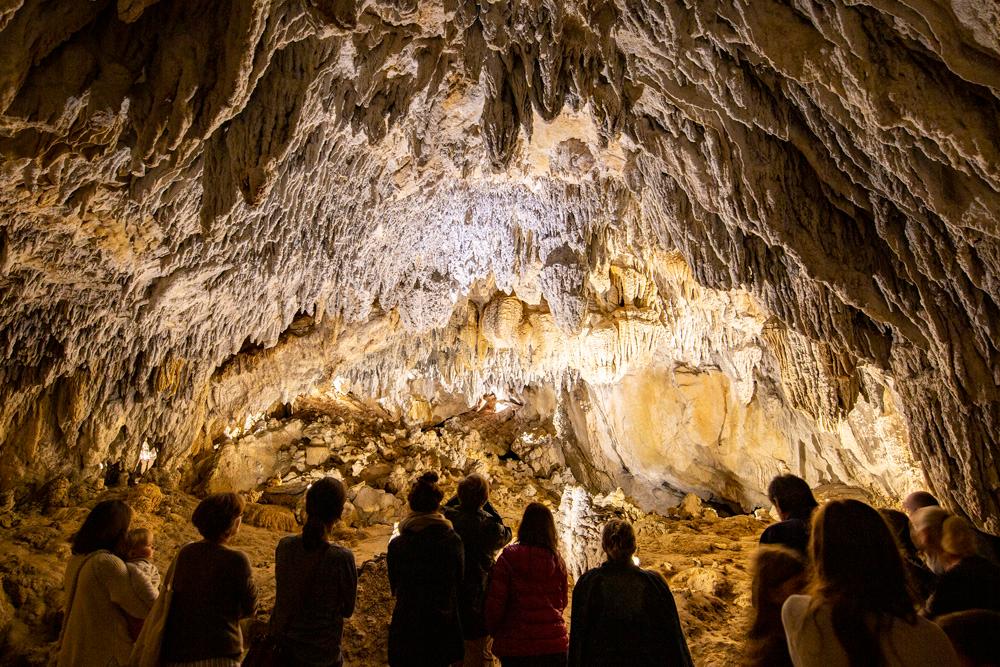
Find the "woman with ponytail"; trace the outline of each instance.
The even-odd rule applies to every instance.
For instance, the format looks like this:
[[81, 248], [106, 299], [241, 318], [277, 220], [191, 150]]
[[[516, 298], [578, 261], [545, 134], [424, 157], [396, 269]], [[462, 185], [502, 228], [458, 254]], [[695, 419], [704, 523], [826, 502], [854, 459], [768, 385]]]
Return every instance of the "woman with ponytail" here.
[[275, 555], [276, 601], [271, 620], [271, 633], [280, 646], [282, 664], [292, 666], [339, 666], [343, 664], [341, 641], [344, 619], [352, 615], [355, 605], [357, 586], [357, 576], [354, 557], [351, 551], [329, 541], [330, 533], [342, 514], [345, 502], [345, 491], [342, 482], [327, 476], [311, 485], [306, 494], [306, 522], [300, 536], [285, 537], [278, 544]]
[[857, 500], [835, 500], [819, 508], [813, 516], [809, 549], [813, 571], [807, 595], [791, 595], [782, 607], [782, 619], [793, 664], [798, 667], [958, 667], [958, 659], [947, 637], [940, 628], [916, 614], [898, 544], [880, 514], [873, 508]]
[[443, 667], [462, 660], [464, 651], [463, 637], [459, 614], [459, 593], [463, 578], [463, 543], [439, 508], [444, 495], [439, 487], [437, 472], [426, 472], [414, 481], [408, 496], [411, 513], [398, 524], [400, 534], [389, 543], [387, 559], [388, 573], [391, 590], [396, 599], [389, 630], [388, 660], [391, 666]]

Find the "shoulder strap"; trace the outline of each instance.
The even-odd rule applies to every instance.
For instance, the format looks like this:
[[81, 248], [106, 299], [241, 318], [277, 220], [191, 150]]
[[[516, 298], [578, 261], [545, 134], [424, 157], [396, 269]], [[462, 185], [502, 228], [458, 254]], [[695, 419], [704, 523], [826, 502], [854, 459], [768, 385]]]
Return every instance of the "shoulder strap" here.
[[160, 594], [162, 594], [173, 589], [173, 581], [177, 563], [181, 552], [185, 546], [184, 544], [172, 560], [167, 572], [161, 584], [161, 589]]

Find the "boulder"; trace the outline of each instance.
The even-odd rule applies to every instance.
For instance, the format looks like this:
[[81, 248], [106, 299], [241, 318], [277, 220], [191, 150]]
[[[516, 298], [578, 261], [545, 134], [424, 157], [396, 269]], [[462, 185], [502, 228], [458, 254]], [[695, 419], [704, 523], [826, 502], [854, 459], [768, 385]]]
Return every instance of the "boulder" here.
[[163, 500], [163, 494], [161, 490], [157, 485], [149, 483], [144, 483], [136, 486], [130, 490], [126, 498], [127, 501], [134, 511], [142, 513], [153, 513], [158, 510]]
[[327, 445], [308, 445], [305, 450], [305, 463], [309, 466], [316, 466], [321, 465], [329, 459], [331, 453]]
[[371, 487], [375, 488], [384, 489], [390, 477], [394, 470], [394, 466], [387, 463], [376, 463], [368, 466], [360, 473], [359, 478]]
[[683, 498], [678, 509], [679, 516], [686, 519], [701, 518], [703, 511], [703, 505], [701, 499], [696, 495], [692, 493], [688, 493]]
[[272, 429], [259, 431], [242, 438], [222, 444], [216, 454], [214, 464], [205, 482], [205, 492], [210, 493], [233, 491], [239, 492], [248, 491], [259, 486], [276, 474], [284, 474], [284, 470], [279, 471], [283, 460], [279, 458], [279, 452], [301, 439], [303, 423], [296, 419]]
[[292, 510], [283, 506], [252, 503], [247, 505], [244, 510], [243, 519], [247, 524], [258, 527], [283, 532], [296, 532], [298, 528], [298, 523]]
[[356, 523], [360, 525], [386, 524], [390, 525], [397, 520], [403, 503], [393, 495], [362, 483], [352, 488], [349, 497], [355, 509]]

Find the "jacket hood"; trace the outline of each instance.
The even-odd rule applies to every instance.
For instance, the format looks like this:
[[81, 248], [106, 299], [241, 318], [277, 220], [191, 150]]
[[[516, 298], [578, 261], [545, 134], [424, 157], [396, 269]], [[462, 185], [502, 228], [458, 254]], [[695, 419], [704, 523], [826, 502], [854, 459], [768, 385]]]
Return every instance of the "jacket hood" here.
[[431, 526], [442, 526], [452, 530], [452, 524], [439, 512], [412, 512], [400, 522], [399, 527], [400, 532], [410, 532], [414, 533], [419, 532]]

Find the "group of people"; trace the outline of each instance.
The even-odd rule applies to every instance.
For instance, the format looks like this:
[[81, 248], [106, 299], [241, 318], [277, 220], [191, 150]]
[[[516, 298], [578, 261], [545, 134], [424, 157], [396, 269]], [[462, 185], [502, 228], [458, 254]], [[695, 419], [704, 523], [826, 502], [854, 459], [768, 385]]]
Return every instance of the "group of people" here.
[[[239, 667], [245, 649], [239, 621], [255, 613], [258, 598], [248, 555], [227, 546], [240, 530], [245, 501], [236, 493], [218, 493], [203, 499], [194, 511], [191, 520], [203, 539], [181, 547], [160, 586], [160, 575], [150, 560], [153, 554], [152, 533], [147, 529], [131, 530], [132, 510], [123, 500], [98, 502], [72, 539], [72, 555], [65, 574], [66, 608], [57, 663], [58, 667], [79, 667], [144, 664], [146, 655], [137, 655], [145, 619], [161, 594], [171, 593], [164, 623], [152, 645], [157, 646], [156, 664], [172, 667]], [[306, 495], [306, 521], [300, 534], [281, 539], [275, 551], [276, 598], [271, 617], [271, 632], [280, 639], [282, 665], [339, 665], [343, 662], [340, 649], [343, 619], [352, 615], [356, 598], [357, 578], [353, 553], [328, 539], [345, 506], [345, 487], [332, 477], [313, 483]]]
[[[572, 632], [568, 632], [564, 614], [570, 602], [568, 571], [560, 550], [553, 514], [545, 505], [532, 502], [525, 509], [512, 545], [512, 532], [489, 502], [488, 480], [476, 473], [463, 479], [447, 505], [436, 473], [428, 472], [416, 479], [407, 495], [410, 512], [399, 524], [399, 535], [389, 542], [387, 562], [390, 587], [396, 600], [389, 629], [389, 665], [412, 666], [492, 665], [496, 656], [504, 667], [576, 665], [692, 665], [672, 595], [663, 577], [634, 565], [636, 536], [629, 523], [613, 519], [603, 528], [602, 543], [608, 561], [580, 577], [572, 596]], [[159, 642], [158, 663], [167, 667], [238, 667], [245, 650], [239, 622], [255, 612], [258, 597], [247, 555], [227, 546], [239, 530], [245, 502], [234, 492], [209, 495], [195, 509], [191, 521], [204, 539], [182, 546], [162, 580], [152, 563], [153, 537], [149, 529], [131, 529], [132, 509], [119, 499], [97, 503], [74, 536], [65, 578], [66, 604], [58, 667], [139, 664], [143, 621], [161, 594], [171, 595]], [[354, 554], [329, 540], [346, 502], [343, 484], [331, 477], [315, 482], [306, 493], [306, 521], [300, 534], [280, 539], [275, 552], [276, 596], [268, 633], [280, 649], [280, 665], [334, 666], [343, 664], [341, 641], [344, 619], [352, 615], [358, 590]]]
[[[582, 575], [571, 592], [552, 512], [540, 502], [526, 505], [515, 537], [489, 502], [488, 480], [474, 473], [460, 481], [457, 495], [446, 503], [436, 472], [423, 473], [408, 491], [409, 511], [387, 553], [389, 583], [396, 600], [389, 628], [389, 664], [396, 666], [492, 665], [496, 656], [504, 667], [534, 666], [693, 665], [671, 591], [660, 574], [641, 569], [633, 559], [637, 539], [630, 523], [613, 518], [602, 529], [603, 564]], [[819, 506], [805, 480], [785, 474], [772, 481], [767, 493], [781, 519], [763, 532], [753, 563], [753, 617], [747, 643], [747, 663], [756, 667], [963, 666], [1000, 665], [1000, 568], [982, 554], [983, 538], [965, 520], [946, 511], [928, 493], [911, 494], [904, 503], [905, 512], [877, 510], [857, 500], [834, 500]], [[148, 529], [131, 529], [132, 510], [118, 499], [97, 503], [75, 535], [65, 577], [66, 607], [58, 666], [136, 664], [144, 620], [159, 596], [169, 592], [169, 606], [157, 641], [159, 663], [168, 667], [238, 667], [245, 650], [239, 622], [257, 609], [257, 593], [247, 555], [227, 546], [239, 530], [245, 502], [234, 492], [205, 497], [191, 518], [203, 539], [181, 547], [162, 581], [152, 562], [153, 536]], [[284, 665], [343, 665], [341, 642], [344, 620], [354, 612], [358, 578], [352, 551], [331, 542], [332, 530], [344, 511], [345, 491], [340, 481], [325, 477], [306, 491], [306, 521], [300, 534], [280, 539], [275, 552], [276, 597], [268, 631]], [[568, 631], [564, 614], [571, 598], [571, 626]]]
[[603, 527], [602, 542], [606, 563], [583, 574], [572, 593], [572, 628], [568, 632], [564, 613], [570, 602], [569, 574], [560, 550], [554, 518], [547, 506], [533, 501], [525, 507], [513, 545], [512, 533], [489, 502], [488, 480], [474, 473], [460, 481], [457, 496], [442, 507], [444, 496], [434, 471], [418, 477], [407, 497], [411, 512], [399, 525], [400, 535], [390, 542], [387, 556], [390, 585], [396, 601], [389, 631], [389, 664], [405, 666], [491, 665], [495, 655], [504, 667], [558, 667], [562, 666], [665, 665], [689, 667], [692, 663], [669, 586], [659, 574], [640, 569], [633, 561], [637, 539], [630, 523], [613, 519]]
[[927, 492], [912, 493], [902, 502], [905, 513], [891, 509], [877, 510], [858, 500], [833, 500], [820, 506], [804, 479], [784, 474], [772, 480], [767, 493], [781, 520], [764, 530], [754, 559], [752, 597], [754, 616], [747, 643], [747, 662], [754, 667], [854, 667], [863, 665], [988, 667], [1000, 665], [1000, 567], [985, 556], [991, 551], [987, 537], [977, 533], [966, 520], [947, 511]]

